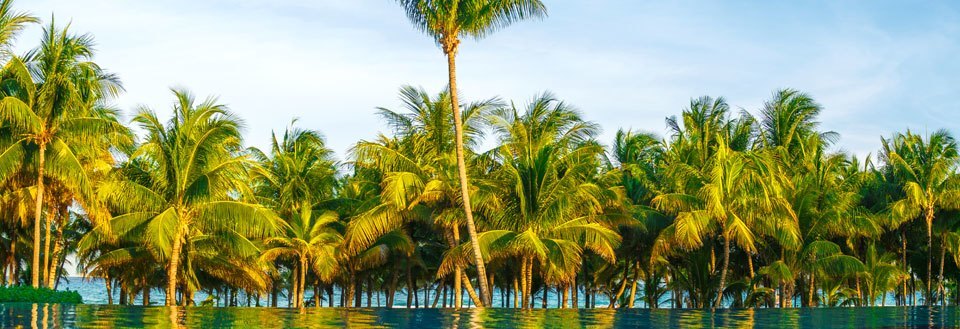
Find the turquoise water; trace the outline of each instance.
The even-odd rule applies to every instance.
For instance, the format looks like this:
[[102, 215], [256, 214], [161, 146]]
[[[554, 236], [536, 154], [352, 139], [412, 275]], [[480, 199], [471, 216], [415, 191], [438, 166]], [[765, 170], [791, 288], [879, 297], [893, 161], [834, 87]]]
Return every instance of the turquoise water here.
[[960, 327], [960, 309], [952, 307], [942, 308], [900, 307], [791, 309], [725, 310], [714, 312], [699, 310], [639, 309], [609, 310], [603, 309], [581, 310], [538, 309], [525, 311], [509, 309], [467, 309], [459, 311], [440, 309], [396, 309], [374, 308], [352, 309], [311, 308], [301, 311], [283, 308], [230, 308], [196, 307], [185, 308], [91, 305], [60, 305], [9, 303], [0, 305], [0, 328], [119, 328], [140, 327], [163, 328], [175, 327], [198, 328], [255, 328], [259, 327], [334, 328], [378, 328], [382, 327], [415, 328], [633, 328], [641, 327], [670, 328], [887, 328], [914, 327]]

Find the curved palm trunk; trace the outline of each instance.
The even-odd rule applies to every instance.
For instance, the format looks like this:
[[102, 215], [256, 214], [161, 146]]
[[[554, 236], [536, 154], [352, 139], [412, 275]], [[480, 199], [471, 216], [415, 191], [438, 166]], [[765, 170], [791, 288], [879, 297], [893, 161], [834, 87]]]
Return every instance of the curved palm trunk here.
[[44, 185], [43, 181], [45, 162], [45, 156], [46, 144], [40, 143], [39, 148], [37, 187], [37, 193], [35, 201], [35, 211], [33, 251], [33, 256], [31, 266], [31, 286], [35, 288], [39, 288], [40, 260], [41, 224], [43, 198], [44, 194]]
[[449, 87], [455, 127], [456, 153], [460, 186], [461, 186], [462, 202], [466, 217], [466, 224], [473, 249], [478, 275], [478, 283], [483, 304], [477, 304], [478, 308], [490, 304], [490, 297], [485, 268], [478, 240], [470, 202], [468, 180], [464, 154], [463, 137], [463, 129], [457, 94], [456, 77], [456, 68], [455, 61], [457, 40], [449, 40], [444, 47], [448, 62]]
[[464, 288], [467, 292], [469, 297], [470, 297], [472, 302], [478, 307], [482, 307], [481, 305], [482, 301], [475, 291], [469, 279], [465, 273], [461, 273]]
[[617, 308], [620, 299], [624, 293], [628, 282], [628, 275], [629, 269], [625, 269], [623, 273], [621, 283], [616, 293], [612, 297], [607, 308], [612, 309]]
[[177, 275], [180, 259], [182, 247], [182, 229], [178, 228], [177, 236], [174, 239], [169, 263], [167, 268], [168, 282], [166, 292], [166, 299], [165, 304], [168, 306], [176, 306], [176, 291], [178, 275]]
[[638, 282], [640, 279], [640, 266], [638, 261], [634, 267], [634, 275], [631, 286], [630, 291], [629, 298], [627, 302], [627, 308], [633, 308], [635, 303], [636, 294], [637, 290]]
[[729, 263], [730, 249], [730, 243], [729, 238], [725, 236], [723, 245], [724, 251], [723, 262], [717, 297], [715, 301], [714, 308], [720, 308], [722, 303], [723, 292], [726, 282], [726, 277]]

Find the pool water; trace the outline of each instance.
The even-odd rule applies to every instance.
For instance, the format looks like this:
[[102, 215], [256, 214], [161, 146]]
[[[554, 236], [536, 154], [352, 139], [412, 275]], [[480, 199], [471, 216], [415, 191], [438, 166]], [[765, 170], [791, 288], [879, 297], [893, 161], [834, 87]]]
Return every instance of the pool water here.
[[938, 308], [904, 307], [725, 310], [711, 312], [706, 310], [636, 309], [609, 310], [605, 309], [576, 310], [546, 309], [525, 310], [505, 309], [466, 309], [457, 311], [448, 309], [397, 309], [375, 308], [346, 309], [336, 308], [309, 308], [301, 311], [285, 308], [241, 308], [136, 306], [31, 304], [23, 303], [0, 303], [0, 328], [121, 328], [136, 327], [167, 328], [171, 327], [204, 328], [236, 327], [241, 328], [269, 327], [324, 328], [379, 328], [383, 327], [416, 328], [644, 328], [851, 328], [960, 327], [960, 309], [953, 307]]

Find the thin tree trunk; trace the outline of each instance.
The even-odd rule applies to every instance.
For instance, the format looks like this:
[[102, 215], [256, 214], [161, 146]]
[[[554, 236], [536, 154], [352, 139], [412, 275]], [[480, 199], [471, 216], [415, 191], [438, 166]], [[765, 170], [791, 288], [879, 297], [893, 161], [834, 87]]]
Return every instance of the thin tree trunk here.
[[[519, 308], [521, 290], [519, 281], [517, 277], [514, 277], [513, 284], [513, 308]], [[521, 273], [523, 273], [524, 269], [521, 269]], [[522, 266], [525, 266], [525, 263], [523, 263]]]
[[148, 285], [146, 280], [144, 280], [144, 286], [142, 289], [142, 298], [143, 306], [149, 306], [150, 304], [150, 289]]
[[542, 308], [545, 309], [547, 308], [548, 298], [548, 293], [549, 289], [547, 285], [545, 283], [543, 288], [542, 295]]
[[567, 286], [563, 286], [558, 288], [561, 293], [561, 301], [559, 307], [564, 309], [568, 308], [568, 288]]
[[50, 273], [51, 253], [51, 230], [56, 213], [51, 207], [47, 214], [45, 223], [43, 258], [43, 285], [49, 288], [52, 288], [50, 284], [51, 277]]
[[579, 290], [576, 277], [575, 275], [571, 287], [571, 306], [574, 310], [579, 308]]
[[532, 303], [533, 299], [532, 292], [532, 287], [533, 267], [534, 263], [532, 257], [528, 262], [526, 278], [527, 284], [527, 308], [532, 308], [533, 307]]
[[301, 265], [299, 288], [299, 299], [298, 301], [302, 309], [305, 305], [305, 287], [306, 275], [309, 269], [307, 265], [307, 258], [302, 256], [301, 261]]
[[944, 267], [946, 252], [946, 240], [945, 234], [941, 234], [941, 252], [939, 265], [938, 280], [938, 284], [937, 288], [939, 301], [943, 307], [946, 300], [944, 293], [944, 287], [943, 283], [944, 277], [943, 278]]
[[630, 290], [629, 299], [627, 302], [627, 308], [632, 308], [634, 307], [638, 282], [640, 279], [640, 267], [639, 263], [635, 263], [634, 268], [634, 275], [632, 284]]
[[440, 282], [439, 282], [435, 290], [435, 293], [433, 301], [431, 308], [437, 308], [441, 298], [441, 293], [445, 288], [445, 286], [442, 281]]
[[[57, 273], [60, 267], [61, 251], [63, 234], [62, 225], [58, 225], [56, 229], [56, 234], [53, 243], [53, 249], [50, 257], [51, 261], [48, 268], [47, 275], [48, 275], [46, 284], [48, 288], [55, 289], [55, 285], [58, 281]], [[48, 237], [49, 235], [49, 226], [48, 228]]]
[[[909, 273], [907, 266], [907, 259], [906, 232], [905, 228], [901, 228], [901, 235], [902, 259], [901, 264], [903, 268], [904, 273]], [[902, 306], [905, 306], [907, 303], [907, 280], [903, 280], [902, 287], [902, 299], [903, 303]]]
[[407, 263], [407, 295], [406, 308], [412, 308], [414, 290], [411, 267], [409, 260]]
[[719, 284], [718, 289], [718, 294], [715, 303], [714, 308], [720, 308], [722, 304], [723, 291], [725, 287], [726, 282], [726, 277], [729, 263], [730, 249], [730, 245], [729, 238], [725, 236], [724, 239], [724, 252], [722, 270]]
[[41, 225], [42, 209], [44, 194], [44, 184], [43, 180], [45, 169], [45, 157], [46, 143], [40, 143], [39, 148], [37, 187], [37, 192], [35, 200], [35, 215], [34, 226], [33, 256], [31, 266], [31, 286], [34, 288], [39, 288], [40, 261]]
[[[454, 38], [446, 40], [444, 51], [447, 57], [448, 65], [449, 84], [451, 103], [454, 119], [456, 147], [456, 152], [459, 180], [461, 188], [462, 203], [466, 217], [466, 224], [473, 251], [478, 274], [478, 283], [484, 306], [489, 304], [490, 298], [484, 262], [478, 239], [470, 202], [468, 178], [465, 161], [463, 137], [463, 125], [459, 106], [457, 85], [456, 82], [456, 65], [455, 60], [459, 41]], [[481, 304], [477, 304], [478, 308], [483, 307]]]
[[928, 207], [926, 211], [926, 217], [925, 215], [927, 235], [928, 257], [926, 279], [926, 295], [925, 304], [928, 306], [932, 305], [932, 293], [931, 289], [932, 271], [932, 260], [933, 256], [932, 241], [932, 223], [934, 215], [933, 207]]
[[367, 285], [367, 300], [366, 307], [369, 308], [371, 307], [373, 293], [374, 289], [373, 284], [373, 280], [372, 275], [368, 276]]
[[9, 259], [10, 269], [8, 273], [9, 277], [8, 284], [11, 285], [18, 285], [18, 279], [16, 275], [17, 274], [18, 262], [16, 256], [16, 245], [17, 239], [11, 239]]
[[526, 309], [527, 307], [528, 290], [526, 277], [527, 273], [528, 261], [526, 257], [524, 257], [521, 264], [521, 270], [520, 276], [521, 280], [521, 296], [522, 300], [521, 304], [521, 308]]
[[112, 281], [110, 277], [106, 276], [104, 279], [106, 291], [107, 293], [108, 305], [113, 305], [112, 285]]
[[[176, 291], [178, 275], [178, 270], [180, 258], [180, 254], [182, 249], [182, 236], [183, 229], [178, 227], [176, 235], [174, 239], [169, 262], [167, 268], [168, 282], [166, 292], [166, 297], [165, 304], [168, 306], [176, 306]], [[183, 220], [182, 216], [180, 219]]]

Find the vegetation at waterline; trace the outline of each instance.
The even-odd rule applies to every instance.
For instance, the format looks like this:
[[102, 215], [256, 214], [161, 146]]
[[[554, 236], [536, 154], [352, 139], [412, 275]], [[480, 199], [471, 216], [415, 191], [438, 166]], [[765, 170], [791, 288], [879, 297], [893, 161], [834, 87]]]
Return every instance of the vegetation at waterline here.
[[[0, 269], [3, 285], [56, 288], [67, 265], [105, 281], [108, 292], [118, 289], [121, 304], [141, 293], [148, 304], [151, 289], [165, 292], [167, 303], [192, 304], [197, 291], [229, 296], [234, 305], [239, 294], [276, 307], [280, 293], [290, 297], [293, 306], [371, 306], [373, 293], [385, 295], [385, 306], [393, 306], [395, 296], [406, 296], [408, 306], [462, 307], [464, 297], [482, 307], [545, 307], [549, 290], [561, 297], [560, 307], [594, 307], [600, 294], [614, 301], [608, 307], [795, 307], [877, 305], [893, 296], [897, 305], [956, 303], [960, 269], [960, 180], [957, 143], [947, 130], [919, 135], [909, 131], [881, 138], [877, 156], [861, 158], [839, 151], [839, 135], [819, 129], [818, 117], [823, 109], [810, 95], [789, 88], [775, 91], [756, 115], [734, 112], [723, 97], [694, 97], [678, 116], [667, 118], [668, 136], [621, 129], [612, 142], [597, 139], [601, 128], [555, 95], [545, 92], [524, 103], [494, 98], [464, 102], [456, 94], [455, 61], [460, 36], [480, 38], [520, 20], [547, 15], [540, 1], [398, 1], [416, 27], [434, 37], [448, 59], [449, 89], [434, 93], [407, 85], [399, 90], [402, 107], [376, 110], [390, 129], [373, 140], [358, 141], [342, 161], [326, 146], [322, 133], [295, 125], [274, 134], [267, 149], [245, 148], [241, 120], [215, 98], [198, 99], [185, 89], [172, 90], [173, 109], [137, 108], [128, 126], [111, 102], [123, 89], [119, 78], [94, 63], [93, 38], [49, 21], [37, 48], [21, 56], [8, 50], [17, 32], [39, 20], [13, 9], [10, 0], [0, 2], [0, 44], [4, 48], [0, 84]], [[480, 150], [483, 140], [497, 141], [492, 149]], [[69, 264], [67, 255], [77, 255], [78, 264]]]
[[44, 304], [53, 303], [78, 304], [82, 304], [82, 296], [76, 291], [58, 291], [43, 287], [39, 288], [35, 288], [28, 286], [12, 286], [8, 287], [0, 287], [0, 303], [11, 302], [36, 303]]

